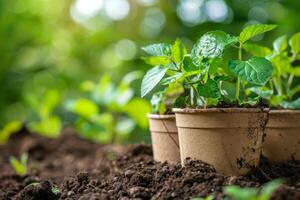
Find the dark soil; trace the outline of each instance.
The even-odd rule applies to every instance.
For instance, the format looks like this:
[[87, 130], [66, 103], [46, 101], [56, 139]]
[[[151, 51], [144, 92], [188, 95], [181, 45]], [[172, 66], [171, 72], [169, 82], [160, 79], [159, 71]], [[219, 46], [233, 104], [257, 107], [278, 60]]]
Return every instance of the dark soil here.
[[[70, 130], [65, 130], [61, 137], [57, 139], [46, 139], [29, 133], [24, 130], [19, 133], [15, 134], [5, 146], [0, 147], [0, 200], [53, 200], [57, 199], [80, 200], [101, 200], [158, 199], [190, 199], [194, 197], [202, 197], [212, 194], [217, 199], [225, 198], [222, 192], [224, 186], [235, 185], [246, 187], [260, 187], [265, 183], [278, 178], [283, 178], [286, 183], [277, 190], [272, 199], [300, 199], [300, 162], [296, 161], [281, 163], [273, 163], [262, 157], [261, 168], [255, 168], [247, 175], [238, 177], [232, 176], [224, 176], [215, 172], [213, 167], [200, 161], [186, 160], [186, 166], [182, 168], [179, 164], [158, 163], [153, 161], [151, 148], [146, 145], [137, 145], [126, 147], [113, 145], [101, 146], [79, 138]], [[29, 155], [29, 171], [27, 175], [21, 176], [15, 175], [8, 161], [11, 155], [18, 156], [27, 151]]]

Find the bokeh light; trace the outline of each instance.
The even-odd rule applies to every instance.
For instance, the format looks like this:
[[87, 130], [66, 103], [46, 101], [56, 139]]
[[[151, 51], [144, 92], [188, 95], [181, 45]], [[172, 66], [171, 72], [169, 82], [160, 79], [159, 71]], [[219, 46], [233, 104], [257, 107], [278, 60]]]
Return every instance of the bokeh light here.
[[126, 0], [106, 0], [105, 2], [104, 9], [107, 16], [113, 20], [121, 20], [123, 19], [129, 14], [130, 8], [129, 2]]

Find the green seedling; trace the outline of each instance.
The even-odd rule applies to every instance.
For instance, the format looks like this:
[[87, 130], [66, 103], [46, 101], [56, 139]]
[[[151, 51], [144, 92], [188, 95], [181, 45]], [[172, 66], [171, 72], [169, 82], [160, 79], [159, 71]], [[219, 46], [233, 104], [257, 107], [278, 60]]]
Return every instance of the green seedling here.
[[22, 123], [19, 121], [12, 121], [5, 124], [5, 125], [2, 129], [1, 131], [0, 129], [0, 144], [2, 144], [6, 143], [9, 138], [12, 134], [17, 132], [18, 131], [22, 128]]
[[27, 153], [23, 153], [20, 158], [20, 159], [19, 161], [16, 157], [12, 156], [10, 158], [10, 163], [16, 173], [21, 176], [25, 175], [27, 172], [27, 167], [28, 155]]
[[282, 181], [280, 180], [276, 180], [264, 185], [261, 189], [253, 188], [242, 188], [238, 186], [229, 186], [224, 189], [225, 194], [228, 196], [227, 200], [269, 200], [274, 192], [275, 192], [282, 183]]
[[30, 131], [34, 132], [46, 137], [54, 138], [59, 136], [62, 127], [62, 123], [60, 118], [58, 115], [54, 114], [55, 109], [58, 107], [61, 102], [61, 97], [60, 93], [56, 90], [52, 89], [54, 90], [48, 90], [44, 93], [42, 97], [38, 97], [33, 94], [29, 94], [25, 97], [32, 110], [32, 115], [35, 116], [33, 119], [28, 122], [28, 127]]
[[132, 72], [124, 76], [123, 80], [118, 84], [113, 83], [110, 76], [105, 75], [97, 82], [86, 81], [81, 84], [81, 88], [84, 93], [80, 95], [84, 97], [68, 101], [66, 107], [76, 116], [75, 121], [75, 125], [79, 133], [84, 137], [97, 142], [106, 143], [112, 143], [129, 140], [132, 135], [137, 128], [147, 128], [148, 124], [147, 120], [145, 116], [151, 109], [149, 103], [145, 100], [140, 98], [134, 97], [134, 90], [131, 86], [131, 83], [141, 77], [141, 73], [137, 71], [136, 72]]
[[[142, 48], [149, 56], [143, 58], [145, 62], [153, 66], [146, 74], [143, 79], [141, 87], [141, 96], [143, 97], [150, 93], [155, 88], [160, 88], [158, 92], [154, 93], [151, 102], [153, 109], [153, 113], [167, 114], [172, 107], [197, 107], [218, 106], [222, 104], [244, 106], [254, 106], [259, 104], [263, 96], [259, 94], [247, 93], [247, 89], [253, 87], [262, 88], [271, 80], [273, 72], [273, 66], [271, 62], [263, 56], [252, 56], [245, 60], [243, 55], [245, 47], [249, 47], [249, 40], [254, 37], [276, 28], [276, 25], [271, 25], [257, 24], [246, 27], [238, 36], [232, 36], [222, 31], [211, 31], [204, 34], [193, 46], [189, 53], [180, 40], [176, 40], [173, 45], [163, 43], [150, 45]], [[228, 51], [233, 51], [236, 49], [237, 54], [233, 58], [229, 58], [224, 54]]]
[[258, 54], [265, 57], [272, 62], [274, 68], [274, 72], [272, 78], [264, 88], [258, 88], [254, 87], [250, 88], [248, 92], [252, 92], [258, 94], [268, 101], [271, 107], [282, 107], [288, 109], [300, 109], [300, 98], [298, 98], [300, 90], [300, 86], [296, 83], [299, 81], [300, 73], [300, 31], [289, 38], [285, 35], [278, 37], [273, 43], [273, 51], [267, 47], [257, 45], [255, 46], [249, 46], [245, 49], [254, 56]]

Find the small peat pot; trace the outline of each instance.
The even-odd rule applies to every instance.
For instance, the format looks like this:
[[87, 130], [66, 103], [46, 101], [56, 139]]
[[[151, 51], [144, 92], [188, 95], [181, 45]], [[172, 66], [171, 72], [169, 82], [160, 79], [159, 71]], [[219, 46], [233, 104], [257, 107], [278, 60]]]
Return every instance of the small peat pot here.
[[217, 171], [226, 175], [238, 175], [246, 173], [253, 165], [257, 167], [262, 150], [262, 142], [264, 131], [267, 121], [267, 112], [260, 109], [248, 108], [220, 108], [198, 109], [181, 109], [175, 108], [174, 110], [176, 117], [176, 124], [178, 128], [178, 134], [180, 146], [181, 161], [184, 165], [184, 160], [189, 157], [193, 159], [201, 160], [213, 165]]
[[151, 135], [152, 144], [154, 160], [157, 161], [162, 162], [167, 161], [173, 163], [180, 162], [180, 153], [179, 148], [178, 133], [175, 120], [175, 115], [164, 115], [152, 114], [148, 114], [147, 116], [149, 120]]
[[300, 160], [300, 110], [270, 110], [269, 115], [269, 121], [266, 128], [266, 135], [264, 139], [263, 150], [263, 154], [267, 156], [270, 159], [276, 161], [285, 161], [294, 159], [296, 160]]

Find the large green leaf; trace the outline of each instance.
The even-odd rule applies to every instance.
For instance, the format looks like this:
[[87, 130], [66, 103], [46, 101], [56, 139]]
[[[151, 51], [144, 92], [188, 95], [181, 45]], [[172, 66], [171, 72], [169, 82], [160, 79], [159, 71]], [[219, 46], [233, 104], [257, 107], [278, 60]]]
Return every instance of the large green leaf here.
[[198, 57], [200, 56], [204, 58], [214, 58], [221, 57], [226, 46], [232, 43], [236, 42], [236, 38], [231, 36], [226, 33], [222, 31], [210, 31], [212, 32], [208, 32], [201, 37], [193, 47], [192, 52], [192, 56], [193, 60]]
[[181, 41], [182, 40], [177, 39], [174, 44], [173, 46], [172, 44], [171, 51], [171, 56], [172, 60], [176, 63], [180, 63], [182, 60], [184, 56], [187, 52], [186, 48], [183, 45]]
[[256, 25], [252, 25], [248, 26], [245, 28], [243, 30], [240, 34], [239, 39], [240, 43], [243, 43], [252, 38], [258, 35], [272, 30], [277, 27], [277, 25], [259, 24], [254, 24]]
[[268, 60], [264, 58], [258, 57], [253, 57], [248, 60], [249, 61], [231, 60], [229, 63], [229, 67], [232, 72], [243, 80], [247, 81], [247, 82], [259, 85], [264, 85], [272, 76], [273, 66], [272, 68], [272, 63]]
[[206, 98], [219, 98], [221, 95], [221, 93], [217, 82], [211, 79], [210, 79], [204, 84], [199, 84], [197, 88], [199, 95]]
[[164, 43], [160, 43], [158, 44], [154, 44], [143, 47], [142, 46], [142, 50], [143, 50], [148, 54], [154, 56], [170, 56], [171, 54], [171, 45], [169, 44]]
[[143, 97], [149, 93], [161, 80], [164, 76], [166, 72], [168, 69], [161, 66], [157, 66], [147, 71], [147, 72], [142, 81], [141, 88], [141, 96]]
[[263, 57], [267, 56], [272, 54], [272, 50], [267, 47], [255, 44], [249, 43], [247, 43], [243, 45], [243, 49], [249, 53], [254, 56]]
[[299, 32], [295, 34], [294, 34], [289, 41], [290, 47], [291, 45], [292, 52], [294, 55], [298, 55], [296, 54], [300, 53], [300, 32]]

